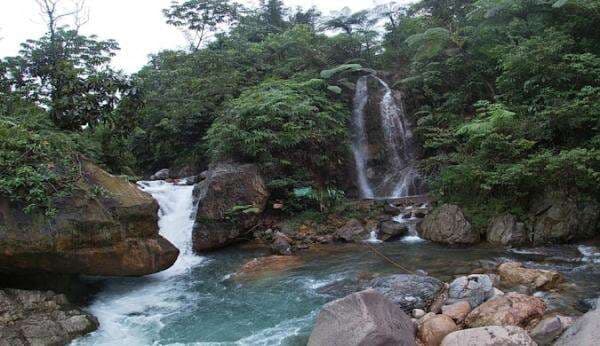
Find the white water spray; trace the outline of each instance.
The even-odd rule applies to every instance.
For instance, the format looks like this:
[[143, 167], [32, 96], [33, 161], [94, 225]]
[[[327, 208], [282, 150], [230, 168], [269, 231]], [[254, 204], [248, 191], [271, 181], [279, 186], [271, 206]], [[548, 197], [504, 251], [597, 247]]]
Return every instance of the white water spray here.
[[180, 255], [173, 266], [162, 272], [139, 278], [119, 278], [111, 279], [102, 293], [97, 296], [90, 307], [90, 312], [99, 319], [100, 329], [89, 336], [72, 343], [76, 345], [126, 345], [131, 346], [152, 345], [158, 337], [160, 331], [164, 325], [161, 320], [165, 317], [177, 313], [191, 304], [194, 298], [183, 281], [178, 278], [189, 273], [192, 268], [204, 262], [205, 258], [192, 254], [191, 235], [195, 217], [196, 207], [193, 202], [193, 186], [181, 186], [159, 181], [137, 183], [139, 187], [153, 196], [159, 203], [159, 223], [160, 234], [176, 246], [180, 251]]

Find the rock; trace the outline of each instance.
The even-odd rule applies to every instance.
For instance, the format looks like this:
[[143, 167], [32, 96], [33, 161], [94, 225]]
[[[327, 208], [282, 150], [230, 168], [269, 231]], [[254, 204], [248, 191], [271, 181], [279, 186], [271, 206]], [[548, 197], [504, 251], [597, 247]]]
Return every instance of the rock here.
[[459, 301], [450, 305], [446, 305], [442, 307], [442, 314], [447, 316], [451, 318], [458, 324], [462, 324], [469, 313], [472, 309], [470, 303], [467, 301]]
[[534, 269], [524, 268], [522, 263], [516, 262], [507, 262], [502, 264], [498, 267], [498, 271], [501, 281], [504, 285], [524, 285], [532, 287], [539, 290], [547, 290], [555, 288], [560, 283], [564, 281], [563, 277], [558, 272], [549, 270]]
[[233, 276], [237, 279], [252, 279], [252, 280], [266, 277], [292, 269], [297, 268], [303, 265], [303, 261], [298, 256], [279, 256], [275, 255], [260, 258], [256, 258], [245, 263]]
[[269, 195], [264, 181], [255, 165], [241, 165], [226, 163], [220, 163], [213, 167], [205, 173], [206, 179], [195, 186], [194, 195], [199, 204], [192, 236], [194, 250], [198, 252], [210, 251], [226, 246], [239, 240], [249, 232], [258, 222], [258, 215], [264, 211]]
[[31, 291], [5, 289], [0, 291], [0, 345], [60, 345], [67, 344], [72, 340], [96, 330], [99, 325], [96, 318], [74, 307], [69, 303], [64, 295], [57, 295], [51, 292]]
[[168, 169], [162, 169], [160, 170], [151, 176], [149, 180], [153, 180], [151, 181], [158, 180], [166, 180], [170, 178], [170, 170]]
[[513, 326], [487, 326], [489, 327], [484, 327], [462, 330], [451, 333], [445, 337], [441, 344], [443, 346], [537, 346], [535, 342], [530, 338], [526, 331], [521, 328]]
[[330, 346], [389, 345], [395, 345], [416, 346], [415, 335], [416, 331], [415, 325], [403, 311], [380, 294], [372, 290], [365, 290], [326, 304], [320, 313], [308, 342], [308, 346], [319, 346], [326, 345]]
[[545, 302], [538, 298], [524, 295], [517, 293], [511, 292], [499, 297], [488, 301], [471, 311], [465, 320], [465, 324], [470, 328], [495, 325], [500, 325], [504, 326], [511, 325], [526, 328], [535, 325], [542, 317], [546, 308]]
[[571, 317], [558, 315], [545, 318], [531, 330], [530, 335], [540, 346], [547, 345], [551, 345], [555, 339], [559, 337], [565, 330], [575, 323], [575, 319]]
[[391, 239], [395, 239], [404, 235], [408, 232], [406, 224], [395, 222], [397, 221], [387, 220], [389, 221], [384, 221], [380, 223], [379, 230], [380, 228], [379, 236], [381, 240], [386, 241]]
[[419, 233], [422, 238], [436, 242], [450, 244], [474, 244], [480, 241], [480, 236], [478, 232], [474, 230], [470, 223], [465, 217], [461, 209], [455, 205], [445, 204], [426, 216], [422, 223], [419, 224]]
[[494, 287], [492, 298], [489, 299], [491, 299], [501, 296], [503, 296], [505, 293], [499, 289]]
[[449, 287], [449, 302], [457, 302], [455, 301], [465, 300], [469, 302], [472, 308], [476, 307], [493, 296], [494, 288], [491, 280], [487, 275], [481, 274], [471, 274], [473, 275], [459, 277], [452, 282]]
[[447, 335], [460, 329], [451, 318], [445, 315], [435, 315], [428, 318], [424, 318], [422, 322], [419, 323], [418, 330], [418, 337], [425, 346], [438, 346]]
[[292, 240], [284, 234], [280, 232], [276, 232], [274, 236], [274, 239], [271, 245], [271, 248], [274, 253], [281, 255], [291, 255], [292, 251], [291, 246]]
[[403, 210], [403, 208], [401, 208], [389, 203], [385, 203], [384, 208], [384, 213], [388, 214], [389, 215], [396, 216], [400, 214]]
[[338, 241], [351, 242], [359, 242], [367, 238], [367, 232], [361, 222], [356, 219], [351, 219], [347, 222], [334, 233], [334, 239]]
[[449, 290], [449, 285], [445, 282], [441, 291], [432, 303], [429, 309], [430, 311], [436, 314], [440, 313], [443, 306], [447, 303]]
[[487, 240], [489, 243], [506, 246], [507, 245], [516, 246], [526, 244], [528, 243], [528, 237], [526, 228], [524, 223], [517, 221], [516, 217], [510, 214], [503, 214], [492, 219], [488, 227], [487, 234]]
[[421, 309], [413, 309], [412, 314], [413, 317], [417, 319], [418, 319], [422, 318], [425, 314], [425, 311]]
[[98, 276], [141, 276], [161, 271], [170, 267], [178, 257], [179, 250], [159, 235], [157, 220], [158, 205], [152, 197], [124, 179], [110, 174], [89, 162], [83, 160], [81, 178], [75, 182], [75, 186], [70, 196], [55, 200], [57, 215], [51, 218], [38, 214], [31, 215], [24, 213], [22, 207], [0, 197], [0, 271], [7, 273], [26, 273], [45, 272], [59, 274], [78, 274]]
[[532, 242], [536, 245], [551, 243], [561, 243], [591, 238], [595, 235], [598, 228], [600, 217], [600, 204], [596, 201], [592, 199], [584, 199], [569, 195], [553, 193], [549, 193], [532, 205], [528, 214], [531, 227], [531, 236]]
[[559, 338], [554, 345], [557, 346], [597, 346], [600, 339], [600, 308], [586, 313], [581, 317], [570, 327]]
[[432, 277], [415, 275], [400, 274], [373, 279], [370, 284], [371, 287], [385, 296], [400, 307], [404, 311], [408, 314], [414, 309], [422, 309], [427, 311], [434, 301], [443, 290], [444, 286], [442, 282]]

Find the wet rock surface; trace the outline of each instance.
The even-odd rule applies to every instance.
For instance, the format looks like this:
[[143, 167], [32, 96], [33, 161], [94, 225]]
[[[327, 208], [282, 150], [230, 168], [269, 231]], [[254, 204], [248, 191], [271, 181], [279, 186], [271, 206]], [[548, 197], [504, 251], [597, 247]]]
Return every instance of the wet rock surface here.
[[480, 240], [479, 232], [475, 231], [470, 223], [465, 217], [461, 209], [455, 205], [445, 204], [426, 216], [423, 222], [419, 224], [419, 233], [422, 238], [440, 243], [451, 244], [449, 245], [458, 244], [468, 245], [478, 243]]
[[51, 292], [31, 291], [5, 289], [0, 291], [0, 345], [20, 346], [39, 345], [63, 345], [78, 337], [82, 336], [97, 329], [99, 324], [96, 318], [70, 305], [64, 295], [57, 295]]
[[83, 161], [81, 178], [75, 183], [75, 188], [70, 196], [56, 201], [57, 215], [50, 220], [40, 215], [29, 215], [24, 213], [21, 207], [0, 197], [0, 271], [7, 273], [44, 272], [60, 274], [79, 274], [101, 276], [141, 276], [161, 271], [170, 267], [178, 257], [179, 251], [169, 242], [159, 235], [157, 221], [158, 205], [151, 196], [123, 178], [111, 175], [90, 162]]
[[198, 208], [193, 233], [193, 249], [200, 252], [218, 249], [240, 240], [258, 221], [257, 215], [264, 211], [269, 195], [264, 181], [258, 171], [257, 167], [253, 165], [242, 165], [227, 163], [221, 163], [211, 168], [206, 174], [206, 179], [195, 186], [194, 197], [198, 203]]
[[428, 311], [432, 304], [444, 289], [444, 284], [440, 281], [432, 277], [426, 276], [401, 274], [373, 279], [370, 284], [371, 287], [386, 297], [399, 306], [402, 310], [408, 314], [414, 309], [420, 309]]
[[441, 345], [444, 346], [536, 346], [536, 344], [530, 337], [524, 329], [513, 326], [489, 326], [487, 327], [483, 327], [463, 330], [452, 333], [445, 337]]
[[416, 332], [415, 325], [403, 311], [383, 296], [372, 289], [352, 294], [344, 298], [336, 300], [325, 305], [318, 317], [308, 343], [309, 346], [320, 346], [324, 345], [337, 346], [371, 345], [376, 346], [391, 345], [416, 346], [415, 336]]

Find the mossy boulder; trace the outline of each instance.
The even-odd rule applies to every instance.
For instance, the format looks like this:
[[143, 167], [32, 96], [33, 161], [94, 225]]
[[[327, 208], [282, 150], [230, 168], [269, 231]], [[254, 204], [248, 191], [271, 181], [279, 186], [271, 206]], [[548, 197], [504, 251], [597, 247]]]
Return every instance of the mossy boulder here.
[[84, 161], [81, 164], [81, 173], [68, 197], [59, 198], [54, 202], [57, 212], [55, 216], [49, 218], [43, 214], [28, 214], [23, 211], [20, 205], [0, 196], [0, 272], [47, 272], [61, 274], [78, 274], [100, 276], [140, 276], [164, 270], [171, 266], [177, 258], [179, 250], [158, 234], [157, 215], [158, 205], [149, 194], [142, 191], [125, 179], [111, 175], [92, 163]]

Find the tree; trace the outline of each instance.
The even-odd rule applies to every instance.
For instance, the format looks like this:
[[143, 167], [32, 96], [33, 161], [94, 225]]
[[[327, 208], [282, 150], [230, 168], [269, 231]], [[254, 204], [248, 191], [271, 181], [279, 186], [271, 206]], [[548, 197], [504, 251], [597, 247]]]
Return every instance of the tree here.
[[215, 34], [226, 30], [228, 25], [234, 24], [238, 17], [238, 12], [240, 8], [240, 4], [226, 0], [189, 0], [181, 2], [173, 2], [169, 8], [162, 10], [167, 19], [167, 23], [184, 29], [184, 32], [192, 50], [198, 50], [207, 39], [211, 38]]
[[347, 7], [338, 12], [334, 12], [323, 24], [323, 29], [328, 30], [343, 30], [346, 34], [351, 35], [355, 29], [371, 27], [376, 23], [377, 19], [371, 18], [369, 11], [365, 10], [353, 13], [352, 14], [351, 10]]
[[267, 27], [269, 31], [273, 32], [277, 32], [281, 31], [286, 27], [286, 23], [284, 18], [288, 10], [284, 6], [282, 0], [261, 0], [260, 4], [263, 20]]

